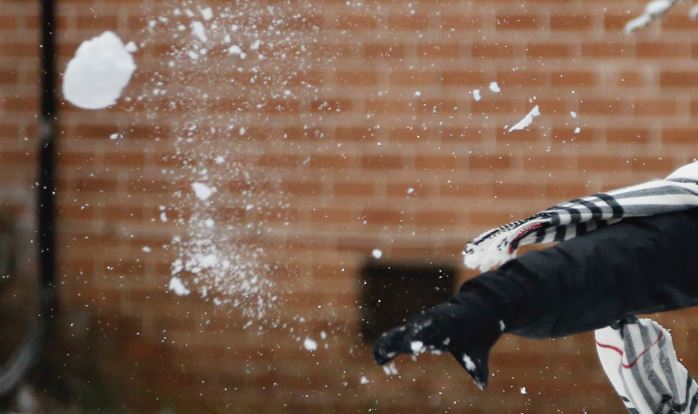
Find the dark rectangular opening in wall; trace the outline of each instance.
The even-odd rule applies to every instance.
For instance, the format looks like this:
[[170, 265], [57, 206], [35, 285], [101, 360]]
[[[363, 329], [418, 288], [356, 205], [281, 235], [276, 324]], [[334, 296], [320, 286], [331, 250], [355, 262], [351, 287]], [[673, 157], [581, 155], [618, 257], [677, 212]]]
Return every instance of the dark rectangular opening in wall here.
[[443, 264], [425, 264], [393, 263], [370, 261], [362, 268], [361, 275], [362, 288], [360, 302], [361, 308], [360, 329], [362, 336], [367, 343], [372, 343], [381, 333], [402, 323], [410, 316], [446, 300], [452, 296], [456, 271], [454, 266]]

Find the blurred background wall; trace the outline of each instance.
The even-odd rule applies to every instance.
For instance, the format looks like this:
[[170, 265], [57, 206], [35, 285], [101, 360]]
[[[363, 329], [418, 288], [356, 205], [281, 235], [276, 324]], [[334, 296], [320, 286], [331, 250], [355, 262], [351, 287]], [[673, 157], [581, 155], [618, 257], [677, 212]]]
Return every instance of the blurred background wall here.
[[[449, 356], [426, 356], [398, 363], [399, 377], [387, 377], [371, 360], [370, 345], [360, 336], [361, 268], [380, 249], [380, 262], [456, 265], [459, 282], [474, 275], [460, 266], [462, 245], [481, 231], [550, 206], [560, 200], [663, 176], [694, 158], [697, 142], [698, 24], [687, 17], [687, 5], [677, 7], [661, 21], [631, 36], [623, 33], [624, 24], [643, 10], [642, 1], [541, 0], [455, 1], [321, 1], [299, 4], [276, 1], [192, 1], [58, 0], [59, 70], [63, 70], [80, 43], [109, 29], [141, 46], [134, 55], [139, 69], [119, 105], [96, 113], [61, 103], [58, 175], [61, 316], [40, 368], [30, 379], [37, 394], [77, 409], [122, 412], [513, 412], [625, 412], [601, 371], [590, 334], [545, 342], [506, 336], [494, 349], [490, 388], [480, 393]], [[0, 207], [31, 227], [33, 222], [38, 99], [38, 1], [0, 0]], [[216, 188], [226, 202], [205, 207], [218, 224], [216, 235], [232, 232], [229, 245], [249, 245], [265, 253], [257, 259], [276, 299], [264, 305], [264, 315], [240, 311], [252, 302], [220, 304], [219, 298], [235, 298], [235, 285], [216, 299], [196, 292], [181, 297], [168, 290], [175, 261], [199, 204], [183, 196], [197, 179], [191, 162], [225, 153], [224, 166], [236, 164], [234, 173], [216, 172]], [[234, 60], [210, 46], [206, 63], [180, 57], [191, 20], [203, 20], [210, 34], [225, 7], [238, 14], [241, 30], [261, 38], [269, 56]], [[694, 310], [662, 315], [689, 370], [698, 371]], [[520, 119], [536, 104], [542, 113], [526, 131], [504, 132]], [[214, 24], [184, 13], [212, 7]], [[266, 73], [284, 85], [253, 81]], [[303, 345], [306, 337], [319, 344], [312, 353]], [[488, 89], [496, 80], [500, 93]]]

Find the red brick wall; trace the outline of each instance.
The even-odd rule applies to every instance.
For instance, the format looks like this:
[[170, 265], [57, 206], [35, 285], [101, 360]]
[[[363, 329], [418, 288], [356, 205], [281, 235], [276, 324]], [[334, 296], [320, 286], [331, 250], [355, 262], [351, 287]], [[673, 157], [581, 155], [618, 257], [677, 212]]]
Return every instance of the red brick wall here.
[[[120, 103], [109, 110], [90, 112], [62, 103], [59, 166], [59, 247], [63, 309], [56, 346], [49, 351], [49, 384], [73, 377], [71, 396], [87, 391], [104, 394], [103, 403], [138, 411], [170, 407], [199, 412], [206, 409], [239, 412], [510, 412], [624, 412], [601, 371], [589, 334], [553, 341], [534, 341], [508, 336], [497, 345], [491, 363], [493, 378], [487, 392], [477, 392], [461, 369], [447, 357], [399, 362], [401, 378], [387, 378], [372, 362], [367, 347], [358, 336], [359, 269], [375, 247], [384, 251], [384, 260], [459, 263], [462, 244], [482, 230], [531, 213], [562, 199], [661, 176], [694, 158], [697, 71], [694, 67], [698, 25], [687, 18], [685, 5], [672, 11], [663, 21], [629, 37], [621, 32], [625, 22], [642, 11], [643, 2], [562, 0], [313, 2], [290, 6], [282, 2], [208, 2], [218, 19], [226, 6], [246, 17], [213, 22], [240, 24], [239, 40], [254, 40], [247, 30], [272, 24], [277, 31], [260, 31], [268, 59], [260, 61], [251, 51], [245, 62], [228, 58], [209, 27], [213, 46], [203, 61], [175, 58], [192, 46], [188, 27], [180, 33], [175, 26], [191, 19], [173, 15], [174, 6], [152, 1], [60, 0], [58, 10], [61, 71], [81, 41], [108, 30], [144, 45], [135, 55], [139, 70]], [[32, 1], [0, 0], [0, 206], [31, 220], [36, 157], [38, 6]], [[234, 253], [262, 247], [264, 254], [255, 267], [274, 283], [279, 302], [249, 328], [239, 309], [190, 296], [179, 297], [167, 291], [171, 264], [180, 254], [172, 235], [188, 238], [188, 223], [203, 209], [191, 195], [192, 165], [210, 168], [219, 199], [204, 211], [219, 223], [213, 238]], [[661, 317], [673, 330], [677, 348], [690, 369], [698, 370], [690, 310]], [[537, 103], [542, 113], [528, 130], [506, 134], [503, 129], [521, 119]], [[321, 344], [314, 354], [303, 349], [301, 342], [308, 335]], [[191, 142], [183, 139], [188, 122], [199, 127]], [[227, 156], [224, 168], [210, 162], [217, 153]], [[503, 91], [494, 95], [486, 87], [496, 80]], [[476, 103], [469, 91], [480, 88], [484, 99]], [[149, 21], [159, 16], [170, 19], [149, 29]], [[168, 222], [160, 221], [160, 206], [167, 206]], [[164, 98], [153, 92], [155, 87], [168, 89]], [[372, 382], [360, 385], [363, 374]]]

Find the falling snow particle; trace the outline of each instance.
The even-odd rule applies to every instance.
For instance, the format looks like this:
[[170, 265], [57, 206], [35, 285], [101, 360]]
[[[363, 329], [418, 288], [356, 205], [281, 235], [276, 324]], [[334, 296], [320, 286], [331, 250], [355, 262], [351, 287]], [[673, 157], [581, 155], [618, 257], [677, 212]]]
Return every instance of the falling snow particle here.
[[201, 10], [201, 14], [203, 18], [203, 19], [207, 21], [212, 19], [213, 17], [213, 13], [211, 8], [209, 7], [208, 7]]
[[520, 390], [520, 394], [524, 395], [528, 393], [527, 392], [526, 387], [521, 387]]
[[465, 365], [466, 370], [470, 372], [474, 372], [476, 368], [476, 365], [468, 355], [464, 353], [462, 359]]
[[317, 350], [317, 342], [310, 338], [306, 337], [303, 344], [305, 349], [311, 352], [313, 352]]
[[475, 89], [471, 91], [472, 96], [475, 101], [480, 101], [481, 99], [481, 94], [479, 89]]
[[213, 188], [201, 183], [192, 183], [192, 187], [195, 193], [196, 197], [203, 201], [207, 201], [216, 190]]
[[381, 258], [383, 254], [383, 252], [379, 249], [373, 249], [372, 254], [373, 258], [377, 260]]
[[524, 129], [531, 125], [533, 121], [536, 117], [540, 116], [540, 112], [537, 104], [529, 113], [516, 124], [508, 129], [508, 132], [511, 132]]
[[198, 21], [195, 21], [191, 23], [192, 35], [194, 36], [202, 42], [204, 43], [208, 41], [208, 37], [207, 37], [205, 29], [202, 23]]
[[576, 127], [574, 131], [575, 134], [579, 134], [581, 132], [581, 128], [580, 127]]
[[170, 279], [169, 286], [169, 290], [173, 291], [176, 295], [180, 296], [184, 296], [190, 294], [190, 290], [186, 288], [182, 281], [177, 277], [173, 277]]
[[393, 362], [390, 363], [382, 366], [383, 370], [386, 375], [391, 376], [397, 375], [399, 374]]
[[497, 82], [491, 82], [489, 85], [489, 90], [494, 93], [500, 93], [501, 91], [501, 89]]
[[359, 381], [361, 385], [365, 385], [369, 383], [370, 382], [366, 376], [361, 376]]
[[424, 346], [423, 342], [419, 341], [413, 341], [410, 343], [410, 347], [413, 354], [415, 354], [419, 353], [423, 350]]

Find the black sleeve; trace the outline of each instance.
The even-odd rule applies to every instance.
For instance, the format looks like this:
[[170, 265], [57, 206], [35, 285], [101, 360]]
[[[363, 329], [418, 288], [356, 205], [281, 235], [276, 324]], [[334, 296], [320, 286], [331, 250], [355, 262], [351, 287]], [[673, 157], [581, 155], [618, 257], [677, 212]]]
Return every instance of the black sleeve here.
[[562, 336], [599, 328], [632, 314], [664, 311], [698, 305], [698, 208], [686, 211], [642, 218], [629, 219], [564, 242], [546, 250], [530, 252], [508, 262], [495, 271], [485, 273], [465, 283], [459, 293], [477, 292], [492, 301], [499, 310], [507, 332], [529, 337], [541, 338]]

